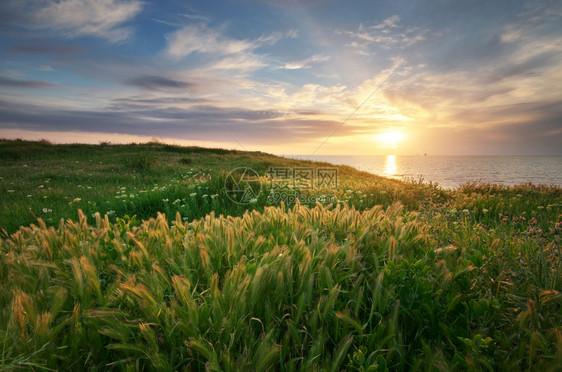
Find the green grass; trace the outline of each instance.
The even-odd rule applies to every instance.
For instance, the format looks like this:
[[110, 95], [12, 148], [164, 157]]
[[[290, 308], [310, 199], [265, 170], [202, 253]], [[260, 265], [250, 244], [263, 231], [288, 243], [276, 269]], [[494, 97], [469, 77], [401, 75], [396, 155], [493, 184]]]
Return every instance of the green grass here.
[[[335, 204], [268, 203], [270, 188], [265, 172], [271, 166], [318, 166], [266, 154], [170, 146], [157, 143], [113, 146], [59, 145], [19, 141], [0, 141], [1, 210], [0, 225], [4, 230], [0, 243], [0, 342], [2, 346], [0, 369], [107, 370], [338, 370], [361, 371], [410, 370], [557, 370], [562, 363], [562, 272], [560, 240], [562, 189], [528, 184], [509, 188], [483, 184], [467, 184], [452, 192], [416, 181], [398, 182], [339, 166], [339, 190], [322, 190], [337, 199]], [[251, 205], [232, 204], [224, 189], [227, 172], [239, 166], [249, 166], [261, 174], [265, 190]], [[311, 191], [296, 190], [292, 192], [304, 199]]]
[[[14, 141], [0, 140], [0, 196], [0, 227], [6, 230], [4, 235], [15, 232], [22, 225], [29, 225], [40, 217], [49, 225], [57, 225], [60, 219], [77, 219], [77, 209], [82, 209], [91, 222], [93, 213], [109, 214], [112, 223], [116, 216], [136, 215], [139, 220], [155, 217], [159, 211], [173, 217], [178, 210], [187, 219], [201, 218], [213, 210], [218, 214], [242, 215], [247, 208], [230, 202], [224, 190], [225, 178], [230, 171], [240, 167], [250, 167], [263, 176], [270, 167], [304, 167], [332, 165], [324, 163], [306, 162], [282, 158], [263, 153], [174, 146], [152, 142], [143, 144], [119, 145], [52, 145], [47, 142]], [[339, 167], [340, 190], [326, 190], [347, 202], [353, 195], [344, 191], [360, 189], [374, 193], [368, 200], [358, 198], [352, 199], [357, 207], [367, 208], [375, 204], [388, 205], [398, 200], [411, 207], [415, 206], [429, 190], [412, 184], [407, 187], [397, 181], [389, 180], [347, 167]], [[263, 178], [264, 189], [258, 204], [250, 207], [261, 209], [267, 204], [270, 182]], [[389, 190], [387, 196], [379, 192], [383, 190]], [[220, 196], [211, 199], [212, 194]]]

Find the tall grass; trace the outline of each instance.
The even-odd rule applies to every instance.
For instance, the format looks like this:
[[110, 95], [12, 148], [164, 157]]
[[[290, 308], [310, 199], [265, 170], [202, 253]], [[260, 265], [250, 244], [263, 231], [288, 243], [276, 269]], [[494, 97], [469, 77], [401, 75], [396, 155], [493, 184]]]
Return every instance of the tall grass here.
[[164, 215], [136, 224], [120, 219], [115, 223], [97, 213], [91, 226], [82, 212], [77, 220], [61, 221], [58, 227], [49, 227], [41, 220], [1, 241], [0, 268], [0, 339], [2, 346], [0, 368], [10, 370], [22, 368], [70, 370], [101, 369], [208, 370], [396, 370], [419, 369], [457, 370], [506, 369], [555, 370], [562, 364], [560, 247], [556, 238], [543, 247], [531, 236], [498, 238], [462, 229], [452, 231], [457, 244], [441, 243], [433, 225], [417, 212], [410, 212], [398, 203], [386, 208], [379, 206], [362, 211], [346, 206], [295, 206], [264, 207], [263, 212], [250, 211], [239, 217], [209, 215], [188, 223], [178, 214], [171, 224]]

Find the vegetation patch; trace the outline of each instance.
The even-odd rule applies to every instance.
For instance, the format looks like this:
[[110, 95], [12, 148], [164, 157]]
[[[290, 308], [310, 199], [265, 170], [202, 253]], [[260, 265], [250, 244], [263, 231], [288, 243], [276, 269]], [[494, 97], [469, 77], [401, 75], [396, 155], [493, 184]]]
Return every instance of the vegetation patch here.
[[[275, 166], [316, 165], [267, 155], [230, 152], [226, 155], [200, 156], [193, 152], [189, 168], [177, 164], [184, 155], [161, 149], [163, 144], [133, 145], [67, 146], [9, 141], [0, 142], [0, 150], [9, 148], [23, 155], [0, 164], [0, 218], [2, 230], [0, 241], [0, 317], [1, 369], [106, 370], [347, 370], [352, 371], [419, 370], [557, 370], [562, 363], [562, 270], [560, 241], [562, 192], [558, 187], [527, 185], [511, 187], [472, 183], [450, 191], [415, 180], [400, 183], [341, 166], [338, 190], [292, 190], [294, 197], [290, 203], [267, 201], [273, 189], [267, 174], [260, 169], [252, 180], [262, 182], [262, 191], [250, 204], [237, 204], [228, 198], [229, 172], [252, 161]], [[138, 170], [126, 160], [145, 157], [158, 159], [153, 165]], [[331, 195], [330, 203], [299, 202], [322, 192]]]

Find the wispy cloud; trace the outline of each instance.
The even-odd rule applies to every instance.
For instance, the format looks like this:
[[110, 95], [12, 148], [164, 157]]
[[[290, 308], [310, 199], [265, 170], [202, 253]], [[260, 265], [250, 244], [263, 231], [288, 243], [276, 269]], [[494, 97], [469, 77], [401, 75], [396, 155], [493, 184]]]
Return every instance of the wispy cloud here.
[[17, 88], [29, 88], [34, 89], [51, 87], [55, 85], [44, 81], [31, 80], [27, 80], [13, 79], [0, 77], [0, 87]]
[[40, 45], [34, 44], [32, 45], [19, 45], [11, 47], [9, 50], [11, 53], [22, 54], [46, 54], [65, 55], [76, 54], [82, 52], [83, 48], [78, 47], [74, 46], [58, 45]]
[[273, 45], [282, 39], [294, 39], [298, 37], [298, 33], [297, 30], [289, 30], [285, 32], [274, 32], [264, 35], [263, 35], [256, 40], [256, 45]]
[[376, 29], [394, 28], [398, 27], [398, 22], [400, 21], [400, 17], [397, 15], [393, 15], [377, 25], [371, 26], [371, 28]]
[[256, 45], [248, 40], [243, 40], [235, 39], [225, 36], [221, 33], [202, 24], [196, 25], [188, 25], [166, 36], [168, 44], [166, 51], [167, 55], [173, 58], [181, 58], [189, 55], [193, 53], [201, 53], [210, 54], [214, 56], [222, 56], [235, 54], [254, 49]]
[[373, 45], [378, 47], [382, 47], [387, 49], [395, 47], [400, 47], [402, 48], [410, 46], [426, 39], [426, 35], [429, 30], [424, 30], [417, 27], [406, 27], [400, 24], [400, 16], [394, 15], [372, 26], [366, 26], [362, 23], [354, 30], [336, 30], [336, 34], [345, 35], [352, 40], [346, 45], [353, 47], [361, 54], [366, 54], [371, 50]]
[[169, 89], [192, 89], [196, 87], [196, 84], [155, 75], [143, 75], [127, 80], [126, 83], [133, 86], [148, 90]]
[[[193, 74], [202, 77], [207, 76], [216, 78], [227, 72], [244, 75], [257, 70], [272, 65], [268, 60], [268, 55], [257, 49], [274, 45], [282, 39], [290, 39], [298, 36], [295, 30], [265, 34], [255, 39], [236, 39], [225, 35], [224, 30], [211, 28], [201, 22], [200, 24], [185, 26], [167, 35], [166, 34], [167, 46], [164, 54], [173, 61], [177, 61], [194, 54], [198, 54], [200, 66], [192, 70]], [[230, 78], [238, 77], [232, 74]]]
[[287, 63], [280, 68], [285, 69], [291, 70], [296, 69], [302, 69], [311, 68], [314, 63], [326, 62], [326, 61], [330, 60], [330, 57], [325, 55], [319, 54], [318, 54], [308, 58], [297, 61]]
[[36, 68], [41, 71], [53, 71], [53, 68], [51, 66], [47, 65], [40, 65], [40, 66]]
[[29, 0], [25, 1], [15, 0], [7, 0], [0, 8], [8, 13], [12, 19], [8, 21], [29, 29], [43, 29], [56, 32], [66, 37], [73, 38], [83, 36], [96, 36], [114, 42], [126, 40], [131, 35], [132, 29], [122, 24], [134, 18], [142, 9], [142, 2], [135, 0], [65, 0], [57, 1], [53, 0], [41, 1]]

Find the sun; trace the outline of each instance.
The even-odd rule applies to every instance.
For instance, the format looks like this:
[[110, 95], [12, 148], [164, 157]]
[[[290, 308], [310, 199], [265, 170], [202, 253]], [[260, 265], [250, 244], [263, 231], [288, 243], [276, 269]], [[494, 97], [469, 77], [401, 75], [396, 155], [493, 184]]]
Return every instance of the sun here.
[[401, 132], [397, 130], [389, 130], [377, 136], [377, 141], [382, 145], [389, 147], [395, 148], [404, 138], [404, 134]]

